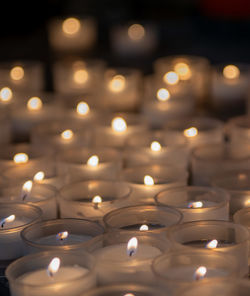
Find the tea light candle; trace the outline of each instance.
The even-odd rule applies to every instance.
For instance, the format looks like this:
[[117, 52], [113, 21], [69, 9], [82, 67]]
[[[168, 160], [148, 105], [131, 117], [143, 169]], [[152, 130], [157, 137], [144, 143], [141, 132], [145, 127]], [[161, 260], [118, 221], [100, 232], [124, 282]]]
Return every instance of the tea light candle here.
[[94, 260], [90, 255], [82, 251], [81, 255], [74, 253], [65, 252], [57, 250], [58, 251], [43, 252], [26, 256], [16, 261], [9, 266], [6, 271], [6, 275], [9, 281], [10, 285], [11, 294], [19, 296], [41, 296], [46, 294], [51, 295], [49, 294], [64, 296], [68, 295], [69, 293], [73, 296], [77, 296], [82, 292], [94, 287], [95, 285], [95, 277], [93, 272]]
[[52, 20], [49, 24], [49, 41], [51, 46], [55, 51], [62, 52], [79, 52], [88, 50], [93, 47], [94, 43], [96, 42], [97, 34], [96, 22], [92, 17], [84, 18], [70, 17], [65, 19], [56, 19]]
[[161, 192], [155, 196], [155, 200], [157, 204], [162, 205], [174, 207], [178, 209], [183, 215], [183, 222], [195, 221], [202, 220], [229, 220], [229, 195], [224, 190], [205, 187], [187, 186], [189, 187], [184, 187], [171, 189], [167, 190]]
[[2, 266], [7, 266], [11, 261], [24, 255], [23, 243], [20, 236], [20, 232], [26, 227], [38, 221], [41, 217], [42, 213], [40, 209], [34, 206], [30, 205], [14, 203], [9, 204], [3, 203], [0, 208], [0, 219], [1, 223], [0, 232], [0, 262]]

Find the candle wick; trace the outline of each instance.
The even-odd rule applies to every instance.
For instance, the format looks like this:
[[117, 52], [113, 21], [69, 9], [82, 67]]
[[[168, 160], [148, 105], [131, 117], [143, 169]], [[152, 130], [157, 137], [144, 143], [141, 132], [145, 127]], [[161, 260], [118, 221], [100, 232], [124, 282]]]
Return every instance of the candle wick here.
[[129, 253], [130, 258], [135, 252], [133, 251], [135, 250], [131, 250]]
[[22, 196], [22, 200], [24, 201], [27, 197], [27, 193], [24, 193]]
[[3, 228], [5, 224], [5, 221], [2, 221], [1, 224], [2, 229]]

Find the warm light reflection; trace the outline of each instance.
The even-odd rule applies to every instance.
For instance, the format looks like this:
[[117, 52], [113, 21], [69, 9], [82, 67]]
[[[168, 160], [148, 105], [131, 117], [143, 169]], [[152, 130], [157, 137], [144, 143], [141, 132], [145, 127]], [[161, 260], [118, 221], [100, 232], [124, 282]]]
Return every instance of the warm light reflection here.
[[148, 225], [144, 224], [142, 225], [141, 225], [139, 230], [142, 231], [148, 231], [149, 229]]
[[170, 85], [174, 85], [178, 83], [179, 81], [179, 77], [177, 73], [173, 71], [170, 71], [166, 73], [163, 77], [163, 81], [168, 84]]
[[153, 186], [154, 184], [154, 180], [151, 176], [147, 175], [145, 176], [144, 177], [144, 184], [148, 186]]
[[79, 69], [75, 71], [73, 75], [74, 82], [78, 84], [85, 84], [87, 81], [89, 77], [88, 71], [84, 69]]
[[158, 152], [162, 149], [161, 145], [158, 141], [154, 141], [152, 142], [150, 147], [152, 151], [157, 152]]
[[183, 132], [186, 137], [191, 138], [189, 137], [194, 137], [198, 135], [198, 131], [197, 128], [193, 127], [190, 128], [186, 129], [183, 131]]
[[113, 131], [118, 132], [122, 132], [126, 131], [127, 127], [126, 121], [121, 117], [116, 117], [112, 120], [111, 124], [112, 128]]
[[62, 241], [68, 237], [68, 231], [62, 231], [64, 232], [59, 232], [56, 236], [57, 239]]
[[33, 186], [33, 182], [30, 180], [28, 181], [26, 181], [23, 186], [21, 192], [21, 199], [24, 200], [28, 197], [30, 193]]
[[247, 179], [247, 175], [243, 173], [239, 173], [241, 174], [238, 174], [238, 179], [241, 181], [245, 181]]
[[54, 257], [56, 258], [53, 258], [48, 266], [47, 271], [48, 275], [51, 277], [59, 270], [60, 264], [60, 259], [58, 257]]
[[69, 129], [66, 130], [61, 133], [61, 138], [64, 140], [68, 141], [72, 139], [74, 135], [73, 131]]
[[131, 40], [136, 41], [138, 41], [142, 39], [145, 35], [145, 31], [144, 27], [140, 24], [135, 24], [131, 25], [128, 29], [128, 36], [129, 36]]
[[16, 66], [12, 68], [10, 72], [10, 75], [11, 79], [16, 80], [14, 81], [18, 81], [22, 79], [23, 79], [24, 75], [24, 69], [20, 66]]
[[193, 209], [202, 208], [203, 207], [203, 203], [200, 201], [196, 201], [198, 202], [192, 202], [188, 203], [188, 208], [195, 208]]
[[198, 268], [197, 269], [194, 274], [194, 278], [195, 280], [199, 280], [203, 279], [207, 272], [207, 268], [203, 266], [201, 266]]
[[109, 82], [108, 86], [111, 91], [115, 92], [119, 92], [123, 91], [125, 87], [126, 81], [125, 77], [122, 75], [115, 75]]
[[215, 239], [206, 244], [206, 248], [211, 249], [217, 248], [218, 244], [218, 241]]
[[71, 17], [73, 18], [68, 18], [64, 20], [62, 25], [62, 29], [65, 34], [72, 35], [77, 34], [75, 33], [79, 32], [81, 25], [80, 21], [76, 18], [75, 18]]
[[90, 110], [89, 105], [85, 102], [82, 101], [78, 103], [76, 108], [78, 115], [84, 116], [88, 114]]
[[247, 199], [244, 203], [245, 207], [250, 207], [250, 199]]
[[45, 175], [43, 171], [40, 171], [38, 172], [34, 175], [33, 180], [37, 182], [42, 182], [40, 181], [44, 180]]
[[0, 97], [1, 101], [6, 102], [10, 101], [12, 99], [13, 95], [12, 91], [11, 89], [7, 87], [3, 87], [0, 91]]
[[158, 90], [157, 93], [157, 99], [160, 101], [166, 101], [170, 99], [170, 94], [168, 90], [164, 88], [162, 88]]
[[38, 97], [32, 97], [28, 100], [27, 105], [28, 110], [33, 111], [37, 111], [41, 109], [42, 109], [43, 105], [43, 104], [42, 100]]
[[5, 224], [5, 223], [9, 223], [14, 221], [15, 219], [15, 215], [12, 215], [8, 216], [8, 217], [1, 220], [0, 223], [1, 227], [3, 228]]
[[90, 157], [87, 161], [87, 165], [93, 167], [94, 167], [98, 166], [99, 162], [99, 159], [97, 155], [94, 155]]
[[131, 293], [126, 293], [128, 294], [124, 294], [124, 296], [135, 296], [135, 295]]
[[223, 76], [227, 79], [237, 79], [240, 75], [240, 71], [238, 67], [234, 65], [228, 65], [224, 67], [223, 72]]
[[14, 155], [13, 160], [16, 164], [24, 164], [28, 162], [29, 160], [29, 158], [27, 154], [25, 153], [18, 153]]
[[138, 249], [138, 241], [136, 237], [131, 238], [128, 242], [127, 247], [127, 253], [130, 257], [134, 255], [135, 255]]
[[179, 62], [181, 63], [177, 63], [174, 67], [174, 71], [179, 75], [180, 80], [187, 80], [191, 78], [192, 74], [189, 66], [185, 63], [183, 62]]

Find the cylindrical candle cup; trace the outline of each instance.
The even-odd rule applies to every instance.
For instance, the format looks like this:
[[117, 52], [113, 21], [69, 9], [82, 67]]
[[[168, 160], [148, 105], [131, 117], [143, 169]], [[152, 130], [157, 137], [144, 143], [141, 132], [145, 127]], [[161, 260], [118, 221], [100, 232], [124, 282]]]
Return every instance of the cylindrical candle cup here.
[[[36, 222], [40, 220], [42, 213], [40, 209], [34, 206], [30, 205], [14, 203], [4, 203], [6, 204], [1, 204], [0, 211], [1, 226], [0, 231], [0, 266], [5, 267], [12, 261], [24, 255], [24, 246], [20, 236], [21, 231], [27, 226], [31, 225]], [[15, 220], [7, 222], [11, 219], [9, 219], [5, 222], [6, 218], [9, 218], [11, 216]]]
[[188, 187], [175, 188], [163, 191], [156, 195], [155, 198], [156, 204], [173, 207], [179, 210], [183, 215], [183, 222], [187, 222], [203, 220], [229, 220], [229, 195], [226, 191], [219, 189], [207, 187], [203, 187], [187, 186]]
[[53, 220], [49, 220], [36, 223], [26, 228], [21, 232], [21, 236], [25, 246], [26, 253], [31, 253], [51, 250], [52, 251], [63, 250], [67, 251], [78, 250], [86, 249], [93, 239], [97, 236], [103, 234], [104, 230], [99, 224], [95, 222], [82, 219], [57, 219]]
[[129, 204], [129, 196], [131, 192], [131, 188], [127, 184], [123, 182], [109, 181], [94, 180], [90, 181], [85, 181], [73, 183], [66, 186], [61, 189], [59, 193], [59, 199], [60, 213], [61, 217], [78, 218], [82, 218], [94, 220], [102, 221], [103, 216], [107, 213], [115, 209], [123, 207]]
[[230, 222], [213, 220], [209, 221], [201, 221], [189, 222], [179, 225], [172, 226], [167, 233], [167, 237], [171, 242], [174, 250], [186, 250], [208, 249], [212, 252], [219, 252], [223, 254], [228, 254], [234, 256], [238, 261], [240, 268], [240, 276], [244, 277], [244, 276], [248, 275], [248, 263], [249, 241], [249, 234], [248, 229], [241, 225]]
[[[94, 272], [94, 265], [95, 263], [93, 257], [84, 251], [78, 252], [69, 252], [56, 250], [58, 251], [47, 251], [29, 255], [19, 259], [9, 265], [6, 271], [6, 275], [10, 286], [11, 295], [20, 296], [42, 296], [46, 295], [63, 296], [69, 295], [76, 296], [89, 289], [93, 288], [96, 284], [96, 280]], [[55, 257], [58, 263], [60, 259], [60, 265], [58, 270], [56, 273], [49, 265]]]

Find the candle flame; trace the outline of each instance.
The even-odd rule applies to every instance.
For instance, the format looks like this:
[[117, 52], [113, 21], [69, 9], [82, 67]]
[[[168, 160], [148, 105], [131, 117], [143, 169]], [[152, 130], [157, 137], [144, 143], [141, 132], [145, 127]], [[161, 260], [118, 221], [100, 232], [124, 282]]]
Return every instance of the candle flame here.
[[206, 248], [213, 249], [217, 248], [218, 244], [218, 241], [215, 239], [206, 244]]
[[67, 141], [72, 139], [74, 135], [73, 131], [69, 129], [66, 130], [61, 133], [61, 137], [63, 140], [67, 140]]
[[170, 99], [170, 94], [168, 90], [164, 88], [160, 88], [157, 92], [157, 99], [160, 101], [166, 101]]
[[179, 75], [180, 80], [187, 80], [191, 78], [192, 74], [190, 68], [186, 63], [180, 62], [181, 63], [177, 63], [174, 67], [174, 71]]
[[127, 123], [126, 122], [123, 118], [119, 117], [117, 117], [113, 119], [111, 124], [112, 128], [113, 131], [118, 132], [122, 132], [126, 131], [127, 127]]
[[82, 84], [86, 83], [89, 77], [88, 71], [84, 69], [79, 69], [75, 71], [73, 75], [74, 82], [78, 84]]
[[13, 160], [16, 164], [24, 164], [28, 162], [29, 160], [29, 158], [27, 154], [25, 153], [18, 153], [14, 155]]
[[166, 73], [165, 74], [163, 77], [163, 81], [168, 84], [171, 85], [176, 85], [179, 81], [179, 77], [177, 73], [173, 71], [170, 71]]
[[93, 204], [95, 209], [97, 209], [102, 202], [102, 200], [101, 196], [97, 195], [98, 196], [93, 197], [92, 202]]
[[82, 116], [86, 115], [88, 114], [90, 109], [88, 104], [85, 102], [82, 101], [77, 104], [77, 108], [76, 109], [78, 114]]
[[114, 92], [119, 92], [123, 91], [125, 87], [126, 81], [125, 77], [122, 75], [116, 75], [109, 81], [109, 85], [108, 85], [110, 90]]
[[126, 293], [128, 294], [124, 294], [124, 296], [135, 296], [135, 295], [131, 293]]
[[62, 25], [62, 29], [65, 34], [72, 35], [77, 34], [75, 33], [79, 32], [81, 26], [80, 21], [76, 18], [75, 18], [71, 17], [73, 18], [68, 18], [64, 20]]
[[240, 71], [238, 67], [234, 65], [228, 65], [224, 67], [223, 72], [223, 76], [227, 79], [235, 79], [239, 77], [240, 75]]
[[127, 253], [130, 257], [134, 255], [135, 255], [138, 249], [138, 241], [136, 237], [131, 238], [128, 242], [127, 247]]
[[196, 208], [194, 209], [198, 208], [202, 208], [203, 207], [203, 203], [200, 201], [196, 201], [198, 202], [191, 202], [188, 204], [188, 208]]
[[34, 175], [33, 180], [37, 182], [42, 182], [40, 181], [44, 180], [45, 174], [43, 171], [40, 171], [38, 172]]
[[148, 231], [149, 229], [148, 225], [144, 224], [142, 225], [141, 225], [139, 230], [142, 231]]
[[151, 176], [147, 175], [145, 176], [144, 177], [144, 184], [148, 186], [153, 186], [154, 184], [154, 180]]
[[197, 269], [194, 274], [194, 279], [197, 281], [203, 279], [207, 272], [207, 268], [203, 266], [201, 266], [198, 268]]
[[53, 258], [48, 266], [47, 271], [48, 275], [51, 277], [56, 273], [58, 272], [60, 265], [60, 259], [58, 257], [54, 257], [56, 258]]
[[59, 232], [56, 236], [57, 239], [62, 241], [68, 237], [68, 231], [62, 231], [64, 232]]
[[21, 192], [21, 196], [22, 200], [25, 200], [29, 195], [31, 191], [33, 184], [34, 183], [30, 180], [28, 181], [26, 181], [23, 186]]
[[11, 89], [7, 87], [3, 87], [0, 91], [0, 97], [1, 101], [6, 102], [10, 101], [12, 99], [13, 95], [12, 91]]
[[13, 67], [10, 71], [10, 75], [11, 79], [16, 80], [14, 81], [18, 81], [22, 79], [23, 79], [24, 75], [24, 71], [23, 67], [19, 66], [17, 66]]
[[140, 24], [135, 24], [131, 25], [128, 29], [128, 35], [130, 39], [134, 41], [138, 41], [142, 39], [145, 35], [145, 31], [144, 27]]
[[6, 218], [2, 219], [0, 223], [2, 228], [3, 228], [5, 223], [8, 222], [6, 223], [13, 222], [15, 219], [15, 215], [11, 215]]
[[42, 100], [38, 97], [32, 97], [28, 100], [27, 105], [28, 110], [33, 111], [37, 111], [41, 109], [42, 109], [43, 105], [43, 104]]
[[155, 152], [156, 152], [160, 151], [162, 147], [161, 148], [161, 144], [157, 141], [153, 141], [151, 144], [151, 150]]
[[87, 161], [87, 165], [93, 167], [94, 167], [98, 166], [99, 162], [99, 159], [97, 155], [94, 155], [90, 157]]
[[191, 138], [189, 137], [194, 137], [198, 135], [198, 131], [197, 128], [193, 127], [191, 127], [189, 128], [184, 130], [183, 132], [186, 137]]

